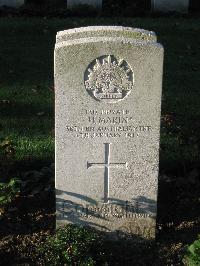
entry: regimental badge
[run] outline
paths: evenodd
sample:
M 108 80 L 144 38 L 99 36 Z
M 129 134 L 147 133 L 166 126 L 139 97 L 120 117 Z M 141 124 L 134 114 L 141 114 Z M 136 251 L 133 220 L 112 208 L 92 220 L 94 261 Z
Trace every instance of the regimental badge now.
M 85 86 L 88 93 L 95 99 L 99 101 L 110 103 L 114 103 L 123 100 L 130 93 L 133 88 L 134 82 L 134 74 L 131 68 L 126 61 L 122 59 L 118 60 L 112 55 L 106 55 L 98 58 L 93 61 L 88 67 L 85 72 Z

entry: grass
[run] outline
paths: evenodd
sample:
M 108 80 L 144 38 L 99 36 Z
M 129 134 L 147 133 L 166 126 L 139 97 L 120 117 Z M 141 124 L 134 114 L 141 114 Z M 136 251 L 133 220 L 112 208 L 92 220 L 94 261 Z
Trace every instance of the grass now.
M 200 125 L 200 110 L 199 106 L 200 96 L 199 84 L 200 56 L 199 50 L 200 42 L 200 18 L 168 18 L 80 18 L 56 19 L 34 18 L 0 18 L 0 25 L 0 105 L 0 138 L 8 137 L 13 140 L 16 146 L 16 160 L 22 160 L 28 156 L 34 159 L 43 159 L 54 160 L 54 95 L 52 90 L 53 84 L 53 54 L 56 32 L 64 29 L 92 25 L 118 25 L 138 27 L 155 31 L 158 35 L 159 41 L 165 46 L 164 79 L 163 88 L 161 146 L 161 170 L 169 171 L 175 167 L 181 171 L 182 167 L 194 165 L 199 161 L 200 134 L 198 129 Z

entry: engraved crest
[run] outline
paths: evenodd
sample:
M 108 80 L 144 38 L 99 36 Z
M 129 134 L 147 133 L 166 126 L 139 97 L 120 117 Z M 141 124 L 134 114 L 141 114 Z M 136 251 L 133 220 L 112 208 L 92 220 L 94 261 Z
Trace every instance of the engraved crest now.
M 108 56 L 103 56 L 96 59 L 90 64 L 86 70 L 85 75 L 85 85 L 86 89 L 90 95 L 94 98 L 99 101 L 113 103 L 122 100 L 129 94 L 133 87 L 134 81 L 134 74 L 132 70 L 126 61 L 122 59 L 118 60 L 112 55 L 106 55 Z

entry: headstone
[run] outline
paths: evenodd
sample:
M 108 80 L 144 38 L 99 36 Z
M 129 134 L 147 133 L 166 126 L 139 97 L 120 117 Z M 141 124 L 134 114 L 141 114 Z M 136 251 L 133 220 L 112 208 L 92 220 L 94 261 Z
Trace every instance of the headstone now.
M 55 49 L 55 81 L 56 103 L 56 160 L 57 226 L 72 223 L 84 226 L 91 226 L 110 233 L 110 235 L 117 238 L 126 237 L 145 239 L 155 238 L 159 149 L 161 96 L 162 80 L 163 50 L 161 45 L 157 43 L 155 34 L 147 31 L 129 28 L 117 27 L 89 27 L 65 31 L 57 34 L 57 41 Z
M 91 6 L 97 8 L 101 8 L 102 6 L 102 0 L 67 0 L 67 7 L 69 8 L 73 8 L 80 5 L 86 5 Z
M 101 26 L 92 26 L 88 27 L 85 27 L 72 29 L 58 32 L 58 33 L 56 37 L 56 43 L 61 42 L 79 38 L 100 37 L 104 37 L 105 35 L 108 37 L 119 37 L 124 36 L 122 37 L 130 38 L 139 39 L 143 41 L 157 41 L 157 37 L 155 33 L 152 31 L 148 31 L 135 28 L 126 27 L 114 26 L 105 26 L 107 27 Z
M 189 0 L 152 0 L 152 8 L 154 11 L 167 12 L 174 12 L 172 11 L 183 13 L 187 13 L 189 8 Z
M 24 4 L 24 0 L 0 0 L 0 6 L 15 7 L 19 7 Z

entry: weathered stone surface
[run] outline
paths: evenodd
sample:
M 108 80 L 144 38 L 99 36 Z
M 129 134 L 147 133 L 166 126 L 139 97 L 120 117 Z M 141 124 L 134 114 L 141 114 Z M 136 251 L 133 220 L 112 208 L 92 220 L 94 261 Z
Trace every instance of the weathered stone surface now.
M 24 4 L 24 0 L 0 0 L 0 6 L 16 7 L 18 7 Z
M 156 0 L 152 0 L 152 8 L 154 11 L 158 11 L 165 12 L 174 11 L 182 13 L 187 13 L 189 8 L 189 0 Z
M 57 201 L 57 226 L 67 223 L 74 223 L 82 225 L 89 225 L 108 232 L 119 238 L 125 235 L 129 237 L 153 238 L 155 234 L 155 224 L 157 200 L 157 188 L 159 149 L 161 94 L 162 80 L 163 47 L 154 41 L 142 41 L 136 38 L 116 37 L 108 36 L 94 37 L 74 39 L 64 42 L 57 42 L 55 50 L 55 81 L 56 103 L 56 179 Z
M 67 41 L 80 38 L 101 37 L 120 37 L 137 39 L 143 41 L 155 41 L 156 43 L 157 39 L 156 35 L 154 32 L 141 29 L 133 28 L 129 27 L 111 26 L 90 26 L 92 27 L 88 27 L 76 28 L 72 29 L 58 32 L 57 36 L 56 37 L 56 43 L 60 42 Z
M 87 5 L 92 6 L 96 8 L 101 8 L 102 6 L 102 0 L 67 0 L 67 6 L 68 8 L 72 8 L 80 5 Z

